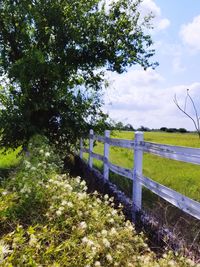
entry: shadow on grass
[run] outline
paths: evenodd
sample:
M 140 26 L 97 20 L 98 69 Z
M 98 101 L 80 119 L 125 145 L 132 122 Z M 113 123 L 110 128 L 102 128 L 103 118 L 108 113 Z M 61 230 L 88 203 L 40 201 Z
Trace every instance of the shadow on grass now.
M 5 179 L 9 177 L 10 172 L 14 170 L 14 168 L 0 168 L 0 180 Z

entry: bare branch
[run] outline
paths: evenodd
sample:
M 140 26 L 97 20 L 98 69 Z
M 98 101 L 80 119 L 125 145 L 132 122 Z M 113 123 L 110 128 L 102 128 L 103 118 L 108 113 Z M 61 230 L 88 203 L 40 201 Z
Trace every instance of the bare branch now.
M 189 93 L 189 89 L 187 89 L 187 95 L 189 98 L 191 102 L 194 109 L 197 123 L 197 127 L 199 131 L 200 130 L 199 119 L 197 110 L 193 100 Z
M 200 117 L 198 115 L 197 109 L 193 100 L 189 93 L 189 89 L 187 89 L 187 94 L 185 99 L 184 108 L 182 108 L 178 102 L 176 95 L 175 93 L 174 98 L 173 100 L 175 104 L 181 112 L 183 112 L 187 117 L 191 119 L 195 127 L 197 134 L 198 132 L 199 139 L 200 137 Z M 195 113 L 195 119 L 187 112 L 186 111 L 188 97 L 190 100 Z

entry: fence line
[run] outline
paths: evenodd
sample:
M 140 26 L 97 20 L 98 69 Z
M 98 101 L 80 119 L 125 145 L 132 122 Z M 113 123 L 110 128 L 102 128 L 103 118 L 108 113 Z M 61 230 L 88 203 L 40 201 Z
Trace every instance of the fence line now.
M 147 188 L 159 196 L 183 211 L 187 213 L 200 220 L 200 203 L 189 198 L 165 186 L 158 183 L 147 177 L 143 176 L 142 170 L 143 158 L 143 153 L 145 152 L 157 155 L 162 157 L 171 159 L 200 165 L 200 149 L 194 148 L 175 146 L 152 143 L 143 141 L 143 132 L 135 132 L 135 140 L 127 140 L 110 138 L 110 131 L 106 130 L 104 137 L 94 134 L 93 130 L 90 130 L 89 141 L 89 149 L 83 147 L 83 141 L 81 138 L 80 145 L 80 157 L 83 158 L 83 154 L 84 152 L 89 154 L 88 164 L 92 169 L 93 163 L 93 158 L 97 159 L 103 162 L 104 167 L 103 172 L 104 179 L 107 180 L 109 179 L 109 170 L 115 173 L 123 176 L 133 180 L 133 194 L 132 198 L 133 204 L 133 210 L 137 211 L 141 210 L 142 206 L 142 186 Z M 134 167 L 132 170 L 115 165 L 109 162 L 109 146 L 114 146 L 126 148 L 134 150 Z M 94 141 L 98 141 L 104 143 L 104 155 L 100 155 L 93 152 L 93 147 Z

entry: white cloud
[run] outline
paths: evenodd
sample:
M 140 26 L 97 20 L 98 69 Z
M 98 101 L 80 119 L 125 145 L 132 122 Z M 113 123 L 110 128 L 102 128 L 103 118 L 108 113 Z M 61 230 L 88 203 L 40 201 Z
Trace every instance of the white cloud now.
M 175 75 L 183 72 L 187 70 L 187 66 L 184 62 L 185 56 L 185 52 L 186 54 L 185 48 L 182 44 L 178 43 L 170 43 L 159 40 L 160 41 L 156 41 L 155 46 L 154 45 L 156 51 L 158 51 L 160 56 L 162 56 L 166 59 L 170 59 L 170 69 L 172 66 L 172 69 Z M 165 62 L 162 64 L 166 64 L 166 61 Z
M 170 22 L 169 19 L 165 18 L 162 17 L 162 13 L 160 7 L 152 0 L 144 0 L 141 4 L 141 12 L 144 16 L 152 12 L 152 14 L 156 17 L 153 20 L 154 32 L 157 32 L 165 29 L 169 27 L 170 26 Z
M 168 19 L 164 18 L 165 19 L 161 19 L 158 24 L 157 27 L 158 30 L 163 30 L 169 27 L 170 25 L 170 21 Z
M 175 93 L 181 105 L 183 105 L 185 100 L 186 89 L 189 88 L 198 108 L 200 105 L 200 82 L 166 88 L 161 87 L 161 83 L 164 79 L 155 71 L 145 71 L 133 70 L 120 76 L 115 75 L 111 78 L 115 79 L 112 85 L 112 87 L 106 95 L 106 104 L 105 108 L 113 119 L 127 123 L 131 123 L 134 127 L 138 127 L 142 125 L 152 128 L 159 128 L 163 126 L 180 128 L 183 127 L 192 130 L 194 130 L 193 124 L 176 106 L 173 101 Z M 190 106 L 188 104 L 188 111 L 193 112 Z
M 110 75 L 111 79 L 117 79 L 118 83 L 120 83 L 124 85 L 125 84 L 129 86 L 134 86 L 139 85 L 140 87 L 143 86 L 143 87 L 149 84 L 154 84 L 158 82 L 163 81 L 163 77 L 156 71 L 151 69 L 147 69 L 145 72 L 143 69 L 138 69 L 130 68 L 129 71 L 121 75 L 119 75 L 115 73 L 113 74 L 112 72 Z
M 181 55 L 176 55 L 178 56 L 175 56 L 172 62 L 174 72 L 177 73 L 178 73 L 182 72 L 186 70 L 186 68 L 187 67 L 183 66 L 181 58 Z
M 196 17 L 194 17 L 193 21 L 187 24 L 184 24 L 181 28 L 180 35 L 184 43 L 188 45 L 193 49 L 197 51 L 200 51 L 200 15 Z

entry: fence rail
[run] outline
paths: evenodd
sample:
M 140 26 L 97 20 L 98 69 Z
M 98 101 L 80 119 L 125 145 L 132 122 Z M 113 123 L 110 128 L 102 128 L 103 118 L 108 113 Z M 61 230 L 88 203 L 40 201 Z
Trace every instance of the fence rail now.
M 80 145 L 80 157 L 83 158 L 83 153 L 89 153 L 89 157 L 88 162 L 91 169 L 93 165 L 93 158 L 103 161 L 104 166 L 104 170 L 103 175 L 105 180 L 109 179 L 109 170 L 115 173 L 133 180 L 133 194 L 132 198 L 134 211 L 139 211 L 142 207 L 142 186 L 147 188 L 159 196 L 183 211 L 187 213 L 200 220 L 200 203 L 189 198 L 165 186 L 158 183 L 147 177 L 143 176 L 142 172 L 143 156 L 143 152 L 154 154 L 162 157 L 171 159 L 200 165 L 200 149 L 196 148 L 192 148 L 159 144 L 155 143 L 145 142 L 143 139 L 143 132 L 135 132 L 135 140 L 126 140 L 120 139 L 110 138 L 110 131 L 105 131 L 105 136 L 99 136 L 94 134 L 93 130 L 90 130 L 89 141 L 89 149 L 83 147 L 83 140 L 81 140 Z M 109 146 L 114 146 L 126 148 L 134 150 L 134 169 L 129 169 L 125 168 L 112 164 L 109 160 Z M 93 145 L 95 140 L 104 143 L 104 155 L 100 155 L 93 152 Z

